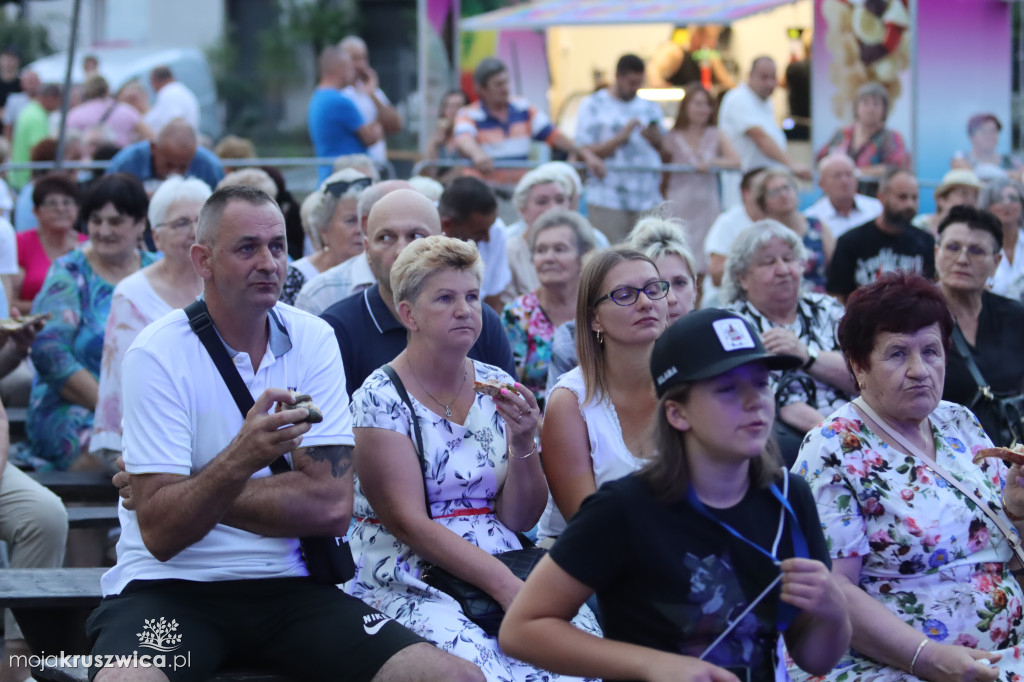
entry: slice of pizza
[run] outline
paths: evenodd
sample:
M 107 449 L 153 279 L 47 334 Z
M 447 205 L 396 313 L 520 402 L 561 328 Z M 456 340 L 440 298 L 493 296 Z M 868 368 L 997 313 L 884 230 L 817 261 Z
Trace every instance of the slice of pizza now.
M 996 458 L 1001 459 L 1009 466 L 1016 464 L 1024 465 L 1024 445 L 1017 445 L 1013 448 L 997 447 L 983 449 L 976 453 L 972 461 L 976 464 L 980 464 L 983 459 L 990 458 Z
M 308 412 L 308 416 L 302 421 L 313 423 L 319 423 L 323 421 L 323 414 L 319 407 L 314 404 L 310 395 L 293 390 L 290 392 L 296 403 L 291 405 L 279 402 L 276 407 L 275 412 L 279 412 L 286 409 L 306 408 Z
M 39 313 L 26 315 L 19 318 L 7 318 L 0 321 L 0 333 L 12 333 L 17 332 L 39 321 L 45 321 L 51 319 L 51 313 Z
M 475 392 L 485 394 L 495 398 L 500 394 L 501 390 L 505 389 L 512 393 L 520 394 L 513 384 L 491 380 L 484 381 L 474 381 L 473 388 Z

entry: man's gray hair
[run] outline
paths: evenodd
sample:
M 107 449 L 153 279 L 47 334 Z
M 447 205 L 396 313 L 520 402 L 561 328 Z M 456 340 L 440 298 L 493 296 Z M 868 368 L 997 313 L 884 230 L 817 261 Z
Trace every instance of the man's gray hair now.
M 779 239 L 791 248 L 799 261 L 804 262 L 807 257 L 807 252 L 800 238 L 792 230 L 776 220 L 765 219 L 756 222 L 739 233 L 732 243 L 725 263 L 722 290 L 723 302 L 728 303 L 745 300 L 747 295 L 740 285 L 740 279 L 747 274 L 757 254 L 773 239 Z
M 277 207 L 276 201 L 264 192 L 254 187 L 243 185 L 235 185 L 216 190 L 207 200 L 201 209 L 196 233 L 196 243 L 206 246 L 212 246 L 216 239 L 223 213 L 229 204 L 234 201 L 242 202 L 257 207 L 269 204 Z
M 499 59 L 495 57 L 485 57 L 478 65 L 474 71 L 474 83 L 479 90 L 485 88 L 489 79 L 498 74 L 507 71 L 506 65 Z

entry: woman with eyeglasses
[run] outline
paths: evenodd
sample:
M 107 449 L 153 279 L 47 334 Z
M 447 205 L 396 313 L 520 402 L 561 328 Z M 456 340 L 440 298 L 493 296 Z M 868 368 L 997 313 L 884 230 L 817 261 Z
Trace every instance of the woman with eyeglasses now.
M 559 536 L 584 499 L 606 481 L 618 479 L 641 468 L 655 450 L 649 427 L 657 402 L 647 368 L 654 342 L 667 326 L 670 286 L 649 257 L 626 246 L 617 246 L 594 254 L 582 268 L 576 312 L 576 343 L 579 366 L 562 375 L 549 394 L 541 437 L 542 462 L 551 494 L 540 523 L 538 535 L 546 545 Z
M 992 276 L 991 291 L 997 294 L 1010 296 L 1015 298 L 1020 295 L 1020 280 L 1024 278 L 1024 188 L 1019 182 L 1006 178 L 991 180 L 983 186 L 978 199 L 978 208 L 989 211 L 998 218 L 1002 228 L 1002 235 L 999 243 L 1001 248 L 1002 256 Z
M 199 212 L 212 190 L 200 179 L 171 176 L 159 187 L 150 201 L 148 215 L 156 245 L 163 254 L 162 259 L 124 279 L 114 288 L 104 336 L 99 378 L 98 395 L 90 452 L 107 468 L 114 469 L 114 461 L 121 452 L 121 365 L 125 353 L 138 334 L 149 324 L 175 309 L 187 306 L 203 291 L 203 285 L 190 260 L 190 248 L 194 244 Z
M 139 249 L 146 222 L 148 199 L 144 188 L 136 177 L 121 172 L 103 176 L 84 199 L 79 214 L 88 229 L 89 242 L 54 261 L 34 302 L 31 312 L 52 314 L 32 346 L 31 358 L 37 372 L 31 390 L 26 427 L 33 458 L 27 464 L 38 469 L 65 470 L 75 464 L 87 447 L 98 397 L 98 384 L 105 329 L 114 287 L 123 280 L 156 260 L 156 254 Z M 94 466 L 83 461 L 80 469 Z
M 73 250 L 81 242 L 86 241 L 86 236 L 77 232 L 75 226 L 78 210 L 79 193 L 77 183 L 62 174 L 49 174 L 35 181 L 32 194 L 33 212 L 38 222 L 38 227 L 17 234 L 17 252 L 20 284 L 16 288 L 16 297 L 13 304 L 24 315 L 31 310 L 33 300 L 42 287 L 47 271 L 53 261 Z
M 971 371 L 971 362 L 996 396 L 1020 395 L 1024 390 L 1024 356 L 1020 352 L 1021 340 L 1024 336 L 1024 304 L 990 292 L 986 285 L 996 270 L 1001 258 L 1000 247 L 1003 232 L 998 218 L 990 212 L 966 206 L 954 206 L 939 226 L 939 239 L 936 249 L 936 266 L 940 287 L 955 320 L 953 347 L 948 355 L 943 399 L 963 405 L 971 409 L 996 445 L 1009 446 L 1012 437 L 1006 432 L 995 403 L 979 393 L 980 388 Z
M 305 283 L 329 269 L 363 252 L 364 244 L 358 211 L 358 200 L 363 191 L 372 184 L 373 180 L 355 169 L 347 168 L 331 175 L 322 183 L 310 202 L 306 231 L 316 250 L 312 255 L 299 259 L 289 265 L 280 300 L 285 303 L 292 304 Z
M 798 210 L 798 193 L 795 180 L 788 170 L 780 168 L 770 168 L 762 173 L 755 181 L 753 189 L 755 200 L 764 217 L 777 221 L 792 230 L 802 241 L 807 253 L 804 272 L 804 278 L 813 292 L 825 294 L 826 267 L 831 258 L 835 248 L 835 240 L 827 224 L 815 218 L 806 216 Z

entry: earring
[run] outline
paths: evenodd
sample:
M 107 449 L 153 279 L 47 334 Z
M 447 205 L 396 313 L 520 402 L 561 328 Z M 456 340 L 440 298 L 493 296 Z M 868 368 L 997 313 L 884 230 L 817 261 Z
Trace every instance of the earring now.
M 596 340 L 599 345 L 603 344 L 602 332 L 599 329 L 596 333 Z

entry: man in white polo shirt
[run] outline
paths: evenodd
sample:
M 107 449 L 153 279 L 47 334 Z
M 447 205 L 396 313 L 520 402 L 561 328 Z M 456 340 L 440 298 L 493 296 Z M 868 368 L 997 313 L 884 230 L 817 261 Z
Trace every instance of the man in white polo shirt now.
M 104 600 L 89 620 L 87 631 L 94 643 L 92 676 L 97 680 L 205 680 L 230 659 L 283 672 L 294 678 L 333 679 L 482 679 L 479 669 L 438 649 L 335 586 L 311 581 L 296 537 L 345 535 L 353 506 L 352 434 L 341 359 L 330 327 L 316 317 L 277 303 L 286 274 L 287 252 L 284 217 L 272 198 L 251 187 L 228 187 L 213 194 L 201 211 L 191 258 L 204 282 L 204 297 L 215 331 L 255 402 L 245 418 L 183 310 L 176 310 L 143 330 L 124 358 L 124 461 L 129 483 L 122 491 L 117 565 L 103 576 Z M 323 421 L 311 426 L 308 409 L 295 407 L 290 389 L 310 394 L 322 411 Z M 133 667 L 102 667 L 108 655 L 140 658 Z M 271 476 L 268 464 L 290 454 L 291 470 Z
M 857 193 L 858 180 L 854 163 L 847 154 L 835 153 L 824 157 L 818 165 L 819 175 L 819 186 L 825 194 L 803 212 L 808 217 L 813 217 L 827 224 L 834 237 L 837 238 L 846 232 L 878 217 L 883 211 L 882 203 L 877 199 Z

